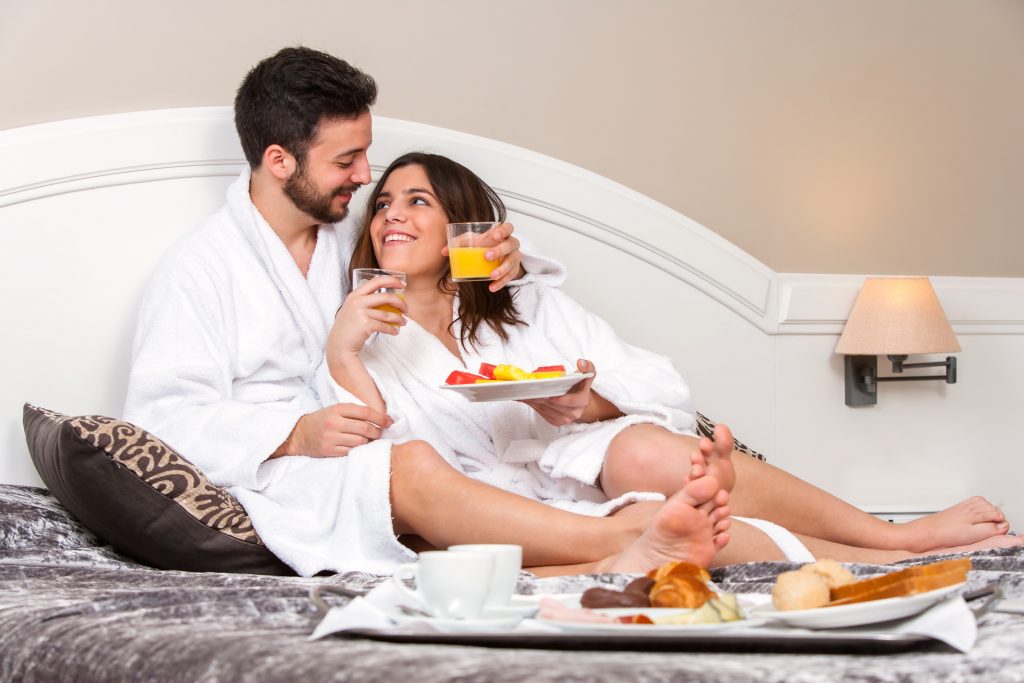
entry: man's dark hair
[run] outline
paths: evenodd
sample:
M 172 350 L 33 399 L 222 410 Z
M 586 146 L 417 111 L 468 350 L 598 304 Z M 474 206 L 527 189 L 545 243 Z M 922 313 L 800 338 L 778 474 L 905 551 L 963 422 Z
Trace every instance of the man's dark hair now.
M 369 111 L 377 97 L 377 86 L 372 77 L 340 59 L 326 53 L 304 47 L 288 47 L 258 63 L 245 77 L 236 94 L 234 105 L 236 127 L 246 158 L 252 169 L 259 167 L 264 152 L 269 145 L 278 144 L 288 150 L 301 164 L 322 120 L 343 120 L 356 118 Z

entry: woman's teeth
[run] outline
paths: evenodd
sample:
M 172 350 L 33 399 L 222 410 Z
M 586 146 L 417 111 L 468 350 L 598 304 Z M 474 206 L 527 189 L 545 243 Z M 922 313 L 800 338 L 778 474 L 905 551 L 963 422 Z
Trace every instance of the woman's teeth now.
M 414 241 L 415 238 L 407 235 L 395 234 L 389 234 L 383 240 L 385 244 L 392 242 L 409 242 Z

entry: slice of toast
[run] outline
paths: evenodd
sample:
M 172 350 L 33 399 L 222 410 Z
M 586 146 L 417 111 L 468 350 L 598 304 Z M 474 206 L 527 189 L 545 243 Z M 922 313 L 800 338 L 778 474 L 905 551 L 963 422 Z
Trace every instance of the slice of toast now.
M 827 606 L 833 606 L 922 593 L 960 583 L 966 580 L 972 562 L 967 558 L 956 558 L 908 568 L 884 575 L 861 580 L 835 588 L 830 591 L 830 601 Z

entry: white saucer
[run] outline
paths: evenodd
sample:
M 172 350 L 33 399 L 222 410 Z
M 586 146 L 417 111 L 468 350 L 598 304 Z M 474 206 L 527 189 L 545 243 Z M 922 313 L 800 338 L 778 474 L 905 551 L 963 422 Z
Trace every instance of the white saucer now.
M 529 604 L 518 604 L 514 603 L 502 606 L 485 607 L 480 615 L 482 619 L 520 618 L 519 619 L 532 617 L 538 612 L 539 608 L 537 603 Z
M 393 614 L 388 616 L 398 627 L 412 626 L 416 624 L 424 624 L 438 631 L 454 633 L 459 632 L 484 632 L 505 631 L 513 629 L 522 621 L 523 617 L 518 615 L 514 616 L 483 617 L 475 619 L 457 619 L 435 618 Z

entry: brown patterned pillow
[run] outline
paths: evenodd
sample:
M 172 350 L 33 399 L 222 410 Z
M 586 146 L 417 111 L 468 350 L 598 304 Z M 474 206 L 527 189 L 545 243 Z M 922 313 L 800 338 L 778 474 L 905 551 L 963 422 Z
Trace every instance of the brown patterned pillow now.
M 696 415 L 696 429 L 698 436 L 706 436 L 713 440 L 713 434 L 716 423 L 708 418 L 704 415 L 698 412 Z M 734 437 L 733 449 L 739 451 L 765 462 L 767 461 L 766 456 L 754 450 L 738 440 Z
M 37 470 L 51 493 L 93 532 L 124 554 L 151 565 L 167 569 L 294 575 L 259 539 L 245 510 L 228 491 L 212 484 L 196 467 L 153 435 L 127 422 L 103 416 L 71 417 L 26 404 L 23 411 L 23 421 L 30 454 Z

